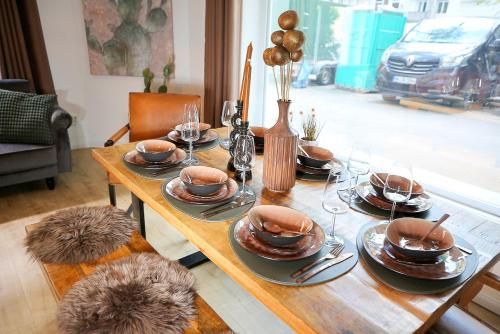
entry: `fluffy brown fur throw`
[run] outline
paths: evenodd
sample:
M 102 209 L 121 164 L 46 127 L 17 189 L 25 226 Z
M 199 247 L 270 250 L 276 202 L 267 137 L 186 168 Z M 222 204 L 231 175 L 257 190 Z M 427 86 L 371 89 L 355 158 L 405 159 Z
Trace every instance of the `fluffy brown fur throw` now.
M 112 206 L 104 206 L 102 207 L 82 207 L 66 209 L 44 218 L 38 228 L 27 235 L 25 242 L 27 249 L 33 257 L 44 262 L 53 263 L 74 264 L 93 261 L 115 250 L 128 241 L 137 223 L 129 217 L 126 212 Z
M 89 333 L 108 333 L 112 334 L 139 333 L 143 334 L 154 333 L 182 333 L 188 325 L 188 320 L 195 317 L 196 309 L 194 304 L 195 292 L 194 286 L 195 282 L 194 276 L 187 269 L 176 262 L 169 261 L 156 254 L 141 253 L 133 255 L 125 259 L 109 263 L 98 267 L 94 273 L 78 283 L 66 293 L 59 308 L 58 317 L 58 324 L 60 332 L 64 334 Z

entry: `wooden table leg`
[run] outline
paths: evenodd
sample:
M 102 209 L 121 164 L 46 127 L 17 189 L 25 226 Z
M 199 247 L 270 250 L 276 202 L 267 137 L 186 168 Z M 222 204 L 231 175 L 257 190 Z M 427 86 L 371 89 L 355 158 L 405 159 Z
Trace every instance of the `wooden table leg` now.
M 146 238 L 145 218 L 144 213 L 144 202 L 138 197 L 135 194 L 131 193 L 132 199 L 133 213 L 133 217 L 138 220 L 139 224 L 139 229 L 140 233 L 145 240 Z

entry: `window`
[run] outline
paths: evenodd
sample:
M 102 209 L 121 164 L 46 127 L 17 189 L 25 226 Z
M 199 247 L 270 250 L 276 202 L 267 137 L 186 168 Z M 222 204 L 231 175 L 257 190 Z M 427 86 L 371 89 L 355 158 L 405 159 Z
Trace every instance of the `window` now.
M 254 50 L 270 47 L 269 34 L 278 29 L 277 16 L 288 8 L 296 10 L 300 18 L 299 28 L 307 36 L 303 46 L 304 60 L 293 65 L 293 79 L 290 95 L 293 127 L 302 135 L 300 111 L 307 112 L 314 108 L 317 118 L 325 125 L 318 139 L 318 144 L 329 149 L 340 159 L 347 158 L 354 143 L 370 146 L 373 168 L 380 170 L 395 160 L 409 163 L 413 166 L 415 180 L 430 191 L 498 215 L 500 210 L 500 109 L 485 105 L 479 110 L 464 107 L 470 96 L 481 94 L 481 101 L 487 101 L 489 96 L 500 96 L 500 59 L 496 54 L 473 57 L 472 52 L 494 37 L 495 32 L 500 32 L 497 20 L 485 18 L 468 18 L 462 17 L 471 10 L 467 2 L 461 2 L 448 12 L 448 1 L 438 0 L 435 9 L 428 0 L 416 2 L 413 8 L 400 1 L 399 11 L 371 11 L 351 5 L 355 1 L 344 1 L 347 6 L 330 1 L 316 0 L 268 0 L 267 7 L 254 9 L 255 15 L 244 15 L 243 30 L 247 29 L 249 36 L 243 36 L 243 56 L 248 41 L 254 42 Z M 264 66 L 260 56 L 254 53 L 252 81 L 260 83 L 252 86 L 249 116 L 251 125 L 269 127 L 275 124 L 278 112 L 273 72 L 271 67 Z M 459 112 L 450 114 L 430 111 L 418 111 L 403 106 L 399 99 L 411 101 L 404 93 L 424 92 L 419 100 L 435 95 L 444 96 L 437 100 L 429 100 L 431 104 L 454 108 Z M 464 75 L 458 79 L 449 78 L 449 83 L 427 87 L 428 81 L 420 81 L 420 76 L 428 75 L 432 82 L 433 69 L 440 73 L 457 73 L 457 67 L 467 71 L 479 68 L 483 71 L 479 79 Z M 398 93 L 394 95 L 376 80 L 384 75 L 386 79 Z M 422 14 L 435 14 L 438 9 L 447 15 L 422 20 Z M 484 5 L 477 16 L 491 16 L 495 14 Z M 266 2 L 247 0 L 250 7 Z M 453 101 L 454 97 L 463 98 L 463 104 Z M 378 15 L 378 20 L 367 20 L 371 15 Z M 257 17 L 263 17 L 257 24 L 253 21 Z M 427 59 L 418 59 L 420 54 L 425 54 Z M 274 68 L 279 79 L 279 65 Z M 364 95 L 360 90 L 373 92 Z M 477 67 L 466 67 L 473 62 Z M 391 65 L 395 72 L 388 72 Z M 379 67 L 381 58 L 384 65 Z
M 438 7 L 437 12 L 439 14 L 445 14 L 447 12 L 448 6 L 448 1 L 441 1 L 438 3 Z
M 422 1 L 424 2 L 419 2 L 418 12 L 426 12 L 427 8 L 427 1 Z

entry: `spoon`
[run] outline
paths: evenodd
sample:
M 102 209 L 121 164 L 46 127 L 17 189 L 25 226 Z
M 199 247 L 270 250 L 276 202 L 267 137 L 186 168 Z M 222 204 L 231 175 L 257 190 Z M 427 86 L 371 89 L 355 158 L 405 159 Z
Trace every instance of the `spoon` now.
M 450 215 L 448 214 L 444 214 L 432 227 L 420 240 L 420 241 L 422 244 L 424 240 L 440 225 L 450 217 Z
M 301 145 L 298 145 L 298 148 L 307 156 L 305 157 L 310 157 L 310 155 L 305 151 Z

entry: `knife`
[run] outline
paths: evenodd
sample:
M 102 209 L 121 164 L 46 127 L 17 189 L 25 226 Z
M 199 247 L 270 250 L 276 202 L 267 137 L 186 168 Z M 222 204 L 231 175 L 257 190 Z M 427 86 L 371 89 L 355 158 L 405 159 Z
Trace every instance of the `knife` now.
M 220 207 L 220 209 L 207 211 L 206 212 L 202 212 L 202 216 L 205 218 L 209 218 L 221 213 L 234 209 L 250 204 L 254 204 L 255 200 L 254 200 L 249 201 L 235 202 L 228 203 L 224 206 Z
M 348 253 L 340 255 L 338 257 L 315 269 L 311 271 L 305 275 L 297 279 L 296 278 L 296 283 L 300 283 L 299 284 L 303 283 L 319 273 L 327 269 L 352 257 L 354 253 Z

